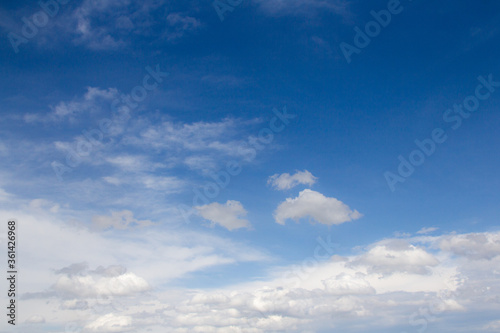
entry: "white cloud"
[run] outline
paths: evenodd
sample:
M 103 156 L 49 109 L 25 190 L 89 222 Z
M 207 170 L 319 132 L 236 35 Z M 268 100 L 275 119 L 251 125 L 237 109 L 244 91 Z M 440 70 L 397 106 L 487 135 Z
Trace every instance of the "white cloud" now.
M 4 190 L 5 189 L 0 188 L 0 202 L 7 201 L 8 201 L 12 198 L 12 194 L 9 193 Z
M 484 329 L 488 331 L 499 332 L 500 332 L 500 320 L 494 320 L 496 321 L 492 321 L 485 325 Z
M 228 200 L 225 204 L 213 203 L 207 205 L 195 207 L 201 216 L 206 219 L 212 222 L 212 224 L 217 224 L 231 231 L 235 229 L 244 228 L 251 228 L 250 222 L 248 220 L 240 218 L 246 216 L 247 212 L 243 207 L 241 203 L 237 201 Z
M 329 11 L 340 15 L 344 17 L 349 16 L 348 2 L 343 0 L 266 0 L 254 0 L 260 7 L 263 11 L 269 15 L 278 16 L 286 15 L 303 16 L 309 16 L 320 11 Z
M 104 315 L 98 318 L 92 322 L 85 326 L 85 331 L 90 332 L 124 332 L 130 330 L 132 323 L 132 318 L 129 316 L 118 316 L 112 313 Z
M 146 158 L 142 156 L 124 155 L 118 155 L 120 156 L 107 157 L 106 161 L 122 170 L 128 171 L 132 171 L 136 172 L 145 170 L 150 168 L 149 163 L 146 163 Z
M 280 204 L 274 213 L 274 217 L 277 223 L 284 224 L 287 219 L 299 220 L 300 218 L 309 217 L 320 223 L 328 225 L 335 225 L 357 219 L 363 216 L 358 211 L 350 209 L 347 205 L 336 199 L 327 197 L 320 193 L 309 189 L 307 189 L 300 192 L 298 198 L 287 198 L 286 201 Z
M 158 176 L 148 175 L 139 177 L 139 182 L 143 184 L 146 188 L 161 191 L 164 193 L 168 193 L 177 192 L 184 186 L 184 182 L 175 177 L 166 177 Z
M 82 97 L 76 98 L 68 102 L 62 101 L 56 105 L 51 107 L 51 112 L 44 116 L 37 114 L 28 114 L 24 115 L 24 120 L 29 123 L 34 122 L 59 122 L 64 120 L 68 120 L 72 122 L 76 121 L 77 117 L 87 113 L 94 113 L 103 109 L 104 104 L 110 105 L 111 101 L 119 96 L 119 91 L 115 88 L 102 89 L 95 87 L 87 87 L 87 91 Z
M 124 180 L 117 177 L 113 177 L 109 176 L 107 177 L 103 177 L 102 179 L 106 182 L 110 184 L 118 186 L 124 183 L 125 182 Z
M 440 249 L 450 252 L 455 255 L 465 257 L 471 260 L 490 260 L 499 256 L 500 254 L 500 233 L 470 233 L 472 234 L 456 235 L 445 237 L 440 241 L 439 246 Z
M 230 263 L 264 261 L 270 259 L 258 250 L 243 244 L 209 234 L 180 229 L 172 230 L 159 223 L 147 228 L 126 229 L 119 232 L 119 236 L 112 232 L 97 233 L 90 230 L 85 223 L 72 224 L 68 223 L 75 217 L 71 217 L 63 221 L 54 215 L 27 214 L 26 210 L 12 211 L 1 210 L 1 215 L 15 217 L 22 223 L 25 259 L 25 275 L 31 277 L 25 279 L 25 291 L 44 290 L 54 278 L 54 268 L 65 267 L 64 271 L 58 270 L 56 274 L 77 275 L 85 275 L 87 264 L 69 265 L 73 263 L 87 262 L 95 266 L 125 265 L 131 272 L 140 272 L 141 277 L 153 285 L 164 283 L 207 268 Z M 127 220 L 133 219 L 133 215 L 125 212 L 125 223 L 121 218 L 123 212 L 117 212 L 118 217 L 104 216 L 104 225 L 108 225 L 108 219 L 112 223 L 117 223 L 122 227 L 129 224 Z M 5 241 L 0 233 L 0 246 Z M 104 274 L 98 269 L 95 274 Z M 106 276 L 113 275 L 108 272 Z M 78 217 L 85 220 L 84 216 Z
M 139 172 L 138 174 L 122 174 L 115 176 L 109 176 L 101 178 L 107 183 L 117 186 L 125 184 L 134 185 L 138 185 L 143 189 L 147 189 L 161 192 L 163 194 L 176 193 L 182 191 L 185 185 L 185 182 L 176 177 L 158 176 L 150 174 L 144 174 Z M 120 161 L 126 164 L 121 165 L 124 169 L 129 167 L 133 169 L 135 168 L 134 164 L 128 166 L 124 160 Z M 117 162 L 115 159 L 113 163 Z
M 423 228 L 418 231 L 417 230 L 417 234 L 426 234 L 434 232 L 435 231 L 439 229 L 435 227 L 425 227 Z
M 391 241 L 378 243 L 367 252 L 351 263 L 354 265 L 362 265 L 368 267 L 368 271 L 386 274 L 398 272 L 408 272 L 416 274 L 425 274 L 429 273 L 429 268 L 439 265 L 439 261 L 431 254 L 422 249 L 410 244 L 404 240 L 393 240 Z
M 117 49 L 124 46 L 125 42 L 118 37 L 113 25 L 105 24 L 111 21 L 117 16 L 119 18 L 123 16 L 116 13 L 123 13 L 129 1 L 115 0 L 98 1 L 90 0 L 85 0 L 73 11 L 66 24 L 66 29 L 76 36 L 73 41 L 77 44 L 82 44 L 87 46 L 88 48 L 96 50 Z M 106 23 L 97 23 L 97 18 L 107 16 L 107 20 L 100 21 Z M 122 23 L 120 26 L 121 31 L 127 26 Z M 133 29 L 133 25 L 128 24 L 129 29 Z
M 428 322 L 428 330 L 450 333 L 457 331 L 453 323 L 467 315 L 475 319 L 460 322 L 464 331 L 473 331 L 479 328 L 494 330 L 498 327 L 497 315 L 500 310 L 500 272 L 495 268 L 500 266 L 500 248 L 495 247 L 500 233 L 485 233 L 418 237 L 405 239 L 387 239 L 357 250 L 351 255 L 310 259 L 318 253 L 313 248 L 303 256 L 312 256 L 297 265 L 270 268 L 270 272 L 253 281 L 217 288 L 189 290 L 162 288 L 166 279 L 166 272 L 179 269 L 180 264 L 207 262 L 214 253 L 207 249 L 208 244 L 224 244 L 227 240 L 217 240 L 209 235 L 195 234 L 184 235 L 182 242 L 194 241 L 189 247 L 175 245 L 181 236 L 159 231 L 130 235 L 127 239 L 101 238 L 101 234 L 90 234 L 82 230 L 74 231 L 66 227 L 54 228 L 54 223 L 14 214 L 24 223 L 25 250 L 26 266 L 25 290 L 33 290 L 33 282 L 45 277 L 43 267 L 54 266 L 54 260 L 69 260 L 79 256 L 101 262 L 111 262 L 113 256 L 134 266 L 133 272 L 141 272 L 141 277 L 125 271 L 125 267 L 108 265 L 92 270 L 85 264 L 72 265 L 56 271 L 54 288 L 59 295 L 36 299 L 25 299 L 23 305 L 27 318 L 36 315 L 44 317 L 48 326 L 66 323 L 76 317 L 89 332 L 120 332 L 146 330 L 153 333 L 228 332 L 266 333 L 279 331 L 308 333 L 330 331 L 332 327 L 339 331 L 382 332 L 401 327 L 401 331 L 411 331 L 409 320 L 425 319 L 418 309 L 430 309 L 437 320 Z M 149 290 L 138 281 L 150 281 L 143 272 L 156 281 Z M 100 307 L 92 306 L 95 302 L 90 295 L 104 295 Z M 238 244 L 230 249 L 245 254 L 249 250 Z M 61 240 L 53 245 L 47 234 Z M 464 243 L 466 251 L 456 251 Z M 70 247 L 73 251 L 60 251 Z M 43 253 L 38 253 L 40 247 L 44 248 Z M 479 245 L 482 238 L 484 246 Z
M 75 45 L 80 45 L 95 51 L 124 49 L 130 45 L 131 37 L 157 34 L 159 38 L 166 37 L 169 42 L 182 37 L 187 33 L 197 30 L 202 26 L 200 20 L 182 13 L 169 13 L 165 22 L 165 17 L 161 11 L 166 11 L 171 9 L 166 7 L 166 1 L 160 0 L 148 0 L 137 2 L 126 0 L 84 0 L 71 10 L 67 9 L 59 14 L 58 20 L 54 22 L 54 26 L 44 30 L 52 34 L 52 40 L 71 40 Z M 163 21 L 156 18 L 155 11 L 159 12 Z
M 312 175 L 309 171 L 306 170 L 302 171 L 296 171 L 296 173 L 292 175 L 285 173 L 280 175 L 276 174 L 268 178 L 268 184 L 271 184 L 275 189 L 280 190 L 285 190 L 290 189 L 300 184 L 305 184 L 311 186 L 316 182 L 317 178 Z
M 127 209 L 123 211 L 117 212 L 115 211 L 111 212 L 111 216 L 101 215 L 102 216 L 97 215 L 92 218 L 92 226 L 97 229 L 106 229 L 111 227 L 117 229 L 125 229 L 136 226 L 142 227 L 154 225 L 152 221 L 146 220 L 139 220 L 135 219 L 133 213 Z
M 200 170 L 204 173 L 208 173 L 211 171 L 216 169 L 217 163 L 213 158 L 214 157 L 207 156 L 193 155 L 195 156 L 190 156 L 185 159 L 184 162 L 190 169 L 196 170 Z
M 130 139 L 131 143 L 144 144 L 157 148 L 173 148 L 178 146 L 182 149 L 187 149 L 193 151 L 198 151 L 208 149 L 221 150 L 236 153 L 236 149 L 231 142 L 222 143 L 222 141 L 235 134 L 239 124 L 236 120 L 226 118 L 219 122 L 176 123 L 168 121 L 155 125 L 150 126 L 140 134 L 140 140 L 136 140 Z
M 166 33 L 166 38 L 170 41 L 178 39 L 184 36 L 188 32 L 196 30 L 201 27 L 201 23 L 198 19 L 189 16 L 182 13 L 172 13 L 167 16 L 166 20 L 169 25 L 170 29 Z
M 29 204 L 29 208 L 33 210 L 43 210 L 47 209 L 51 212 L 53 213 L 57 213 L 60 209 L 60 205 L 52 202 L 49 200 L 39 198 L 37 199 L 31 200 Z
M 118 97 L 118 90 L 114 88 L 102 89 L 94 87 L 88 87 L 87 90 L 82 99 L 76 99 L 70 102 L 61 102 L 54 107 L 52 113 L 48 116 L 52 120 L 61 120 L 65 118 L 69 118 L 71 119 L 84 112 L 94 112 L 97 110 L 101 109 L 101 103 L 104 101 L 108 103 L 112 100 Z
M 94 274 L 88 274 L 64 275 L 59 278 L 53 288 L 60 295 L 64 295 L 64 297 L 78 297 L 83 298 L 90 297 L 113 296 L 126 296 L 147 291 L 150 287 L 146 280 L 132 273 L 125 273 L 114 276 L 108 276 L 91 272 Z
M 244 127 L 256 121 L 246 122 L 228 118 L 213 122 L 199 122 L 189 123 L 162 121 L 141 124 L 136 133 L 132 133 L 126 137 L 126 144 L 137 146 L 147 151 L 153 151 L 156 156 L 161 152 L 167 152 L 173 165 L 177 164 L 188 167 L 193 170 L 201 171 L 205 174 L 216 170 L 217 166 L 224 165 L 230 159 L 244 159 L 252 153 L 252 149 L 248 145 L 247 138 L 243 135 Z
M 329 294 L 336 295 L 360 295 L 375 294 L 376 291 L 364 277 L 365 275 L 361 273 L 357 273 L 355 277 L 348 274 L 342 273 L 338 275 L 324 280 L 323 282 L 325 289 Z

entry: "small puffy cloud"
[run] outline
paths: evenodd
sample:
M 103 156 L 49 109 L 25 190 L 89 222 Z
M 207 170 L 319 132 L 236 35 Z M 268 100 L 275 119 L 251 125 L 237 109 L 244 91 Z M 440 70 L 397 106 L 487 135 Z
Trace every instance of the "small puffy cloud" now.
M 435 227 L 425 227 L 423 228 L 418 231 L 417 230 L 417 234 L 426 234 L 434 232 L 435 231 L 439 229 Z
M 111 313 L 100 317 L 85 326 L 85 332 L 123 332 L 131 329 L 132 322 L 132 318 L 129 316 L 118 316 Z
M 207 220 L 211 221 L 213 225 L 217 224 L 231 231 L 235 229 L 244 228 L 251 228 L 251 225 L 249 221 L 241 218 L 247 215 L 247 211 L 246 211 L 241 203 L 237 201 L 229 200 L 225 204 L 213 203 L 207 205 L 195 207 L 201 216 Z
M 280 204 L 274 213 L 275 221 L 280 224 L 284 224 L 287 219 L 299 220 L 301 218 L 308 217 L 320 223 L 328 225 L 336 225 L 353 220 L 358 219 L 363 216 L 356 210 L 352 210 L 345 204 L 335 198 L 329 198 L 318 192 L 307 189 L 300 192 L 298 198 L 288 198 Z
M 296 173 L 292 175 L 288 173 L 280 174 L 282 175 L 276 174 L 268 178 L 268 182 L 274 189 L 281 190 L 287 190 L 292 188 L 300 184 L 305 184 L 311 186 L 316 182 L 317 178 L 312 175 L 309 171 L 306 170 L 302 171 L 296 171 Z
M 92 218 L 92 227 L 95 229 L 106 229 L 110 228 L 121 229 L 125 229 L 136 226 L 146 226 L 153 225 L 153 222 L 146 220 L 139 220 L 135 219 L 132 212 L 128 210 L 125 210 L 120 212 L 112 212 L 111 216 L 103 215 L 97 215 Z

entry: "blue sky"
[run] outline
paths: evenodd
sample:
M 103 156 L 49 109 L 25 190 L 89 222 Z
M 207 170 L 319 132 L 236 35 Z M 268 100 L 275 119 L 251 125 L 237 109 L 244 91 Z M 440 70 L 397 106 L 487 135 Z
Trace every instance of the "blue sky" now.
M 500 98 L 499 4 L 493 1 L 424 1 L 264 0 L 220 1 L 117 0 L 45 1 L 3 2 L 0 7 L 0 63 L 2 76 L 0 94 L 0 212 L 3 220 L 17 218 L 20 228 L 21 311 L 18 325 L 31 332 L 107 332 L 414 332 L 499 332 L 499 289 L 500 233 L 498 228 L 500 117 L 496 111 Z M 432 319 L 417 312 L 424 307 L 433 313 Z M 7 228 L 3 228 L 0 241 L 5 245 Z M 2 321 L 1 333 L 13 330 Z

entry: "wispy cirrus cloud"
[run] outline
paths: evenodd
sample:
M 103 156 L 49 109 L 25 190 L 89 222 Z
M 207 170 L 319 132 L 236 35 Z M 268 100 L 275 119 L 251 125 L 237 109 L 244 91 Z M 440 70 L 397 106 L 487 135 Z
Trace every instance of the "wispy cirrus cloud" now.
M 168 4 L 164 1 L 147 1 L 140 3 L 127 0 L 109 0 L 100 2 L 92 0 L 86 0 L 77 8 L 73 12 L 67 20 L 68 29 L 74 37 L 73 42 L 78 45 L 83 45 L 94 50 L 116 50 L 129 46 L 130 35 L 151 35 L 156 30 L 161 32 L 157 38 L 164 38 L 169 42 L 177 41 L 185 36 L 198 30 L 203 26 L 200 20 L 184 12 L 172 12 L 165 14 Z
M 200 20 L 186 12 L 179 11 L 169 12 L 168 3 L 162 0 L 148 0 L 140 2 L 125 0 L 107 0 L 101 1 L 85 0 L 77 4 L 51 4 L 47 1 L 49 9 L 52 13 L 48 23 L 35 38 L 35 43 L 39 46 L 51 48 L 57 47 L 64 43 L 68 43 L 94 51 L 122 51 L 133 46 L 132 40 L 138 37 L 146 37 L 155 36 L 159 39 L 164 39 L 168 42 L 174 42 L 198 30 L 203 26 Z M 9 31 L 19 31 L 22 25 L 11 17 L 13 12 L 0 11 L 0 17 L 5 17 L 0 26 Z M 40 10 L 40 6 L 33 6 L 26 9 L 16 11 L 17 16 L 31 16 L 36 10 Z
M 253 0 L 266 14 L 274 16 L 294 15 L 295 16 L 309 16 L 320 11 L 329 11 L 342 16 L 348 16 L 350 15 L 348 2 L 344 0 L 289 0 L 291 1 L 283 0 L 272 0 L 268 1 L 262 0 Z
M 200 20 L 186 14 L 180 13 L 171 13 L 167 16 L 166 20 L 169 26 L 165 32 L 165 36 L 168 41 L 173 41 L 183 37 L 187 33 L 195 31 L 201 27 L 202 27 Z
M 62 101 L 55 105 L 50 107 L 51 111 L 45 114 L 37 113 L 29 113 L 24 115 L 24 119 L 27 123 L 42 122 L 57 122 L 66 121 L 75 122 L 80 117 L 90 114 L 94 114 L 107 108 L 109 109 L 110 102 L 119 97 L 119 91 L 115 88 L 102 89 L 97 87 L 87 87 L 85 94 L 81 97 L 77 97 L 70 101 Z

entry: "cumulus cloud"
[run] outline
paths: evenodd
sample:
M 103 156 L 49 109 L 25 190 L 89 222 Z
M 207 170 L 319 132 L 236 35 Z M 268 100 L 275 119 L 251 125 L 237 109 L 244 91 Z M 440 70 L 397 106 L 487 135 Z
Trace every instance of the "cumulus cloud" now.
M 92 218 L 92 225 L 94 229 L 106 229 L 110 228 L 119 229 L 126 229 L 132 227 L 139 226 L 141 227 L 153 225 L 153 222 L 146 220 L 138 220 L 134 218 L 134 214 L 128 210 L 124 210 L 119 212 L 111 211 L 111 216 L 103 215 L 97 215 Z
M 290 189 L 300 184 L 305 184 L 311 186 L 316 182 L 317 178 L 312 175 L 309 171 L 305 170 L 303 171 L 296 171 L 296 173 L 292 175 L 288 173 L 280 174 L 275 174 L 268 179 L 268 184 L 271 184 L 272 187 L 278 190 L 285 190 Z
M 442 250 L 449 251 L 455 255 L 465 257 L 471 260 L 490 260 L 500 255 L 500 233 L 472 233 L 470 234 L 449 236 L 444 238 L 440 241 L 439 246 Z
M 87 271 L 80 264 L 76 264 L 58 271 L 61 275 L 53 288 L 60 295 L 67 297 L 86 297 L 109 296 L 125 296 L 143 292 L 150 289 L 149 284 L 142 278 L 132 273 L 127 273 L 124 267 L 118 266 L 111 266 L 107 268 L 100 267 L 93 271 Z M 78 274 L 75 274 L 75 268 L 78 268 Z
M 356 295 L 375 294 L 376 291 L 364 277 L 365 275 L 361 273 L 357 273 L 354 277 L 348 274 L 342 273 L 338 275 L 324 280 L 323 282 L 325 289 L 329 294 L 338 295 Z
M 118 316 L 111 313 L 100 317 L 85 326 L 85 332 L 123 332 L 127 331 L 131 329 L 132 319 L 130 316 Z
M 64 318 L 73 316 L 86 317 L 82 324 L 88 332 L 122 332 L 143 330 L 174 333 L 201 332 L 225 333 L 230 332 L 262 333 L 277 332 L 330 332 L 333 326 L 337 331 L 385 332 L 389 330 L 408 331 L 414 330 L 409 321 L 419 322 L 431 314 L 441 322 L 428 321 L 428 329 L 449 333 L 456 332 L 455 322 L 466 315 L 474 319 L 459 322 L 464 331 L 475 331 L 479 328 L 494 330 L 498 328 L 498 320 L 500 285 L 499 272 L 493 268 L 500 266 L 500 249 L 491 246 L 499 236 L 499 232 L 418 237 L 405 239 L 387 239 L 357 250 L 355 254 L 331 257 L 324 253 L 334 254 L 335 249 L 323 248 L 319 253 L 311 247 L 310 256 L 302 264 L 276 268 L 258 280 L 217 288 L 189 290 L 151 290 L 147 293 L 119 292 L 120 288 L 103 293 L 107 284 L 99 281 L 109 281 L 114 277 L 124 278 L 128 274 L 123 267 L 114 265 L 90 270 L 83 264 L 76 264 L 61 269 L 72 292 L 58 290 L 60 295 L 65 295 L 60 305 L 52 300 L 39 306 L 35 310 L 48 308 L 45 318 L 50 323 L 58 319 L 54 314 L 64 311 Z M 116 297 L 123 301 L 112 310 L 105 306 L 93 309 L 95 317 L 88 316 L 91 300 L 86 304 L 81 295 L 107 294 L 109 298 Z M 475 248 L 473 257 L 468 251 L 457 253 L 454 247 L 440 245 L 459 244 L 461 240 L 471 240 Z M 476 247 L 479 236 L 484 236 L 486 254 Z M 478 252 L 490 260 L 473 260 Z M 178 256 L 190 255 L 175 249 Z M 34 300 L 26 300 L 25 307 Z M 428 312 L 418 312 L 423 308 Z
M 286 219 L 291 219 L 298 220 L 305 217 L 308 217 L 320 223 L 328 225 L 336 225 L 357 219 L 363 216 L 356 210 L 352 210 L 345 204 L 335 198 L 329 198 L 318 192 L 308 189 L 300 192 L 298 197 L 294 198 L 287 198 L 286 201 L 280 204 L 274 213 L 275 221 L 280 224 L 285 224 Z
M 244 228 L 251 228 L 251 224 L 248 220 L 241 218 L 247 215 L 247 211 L 246 211 L 241 203 L 237 201 L 229 200 L 225 204 L 213 203 L 207 205 L 195 207 L 201 216 L 206 219 L 212 222 L 212 226 L 213 225 L 217 224 L 231 231 L 235 229 Z
M 439 261 L 431 254 L 422 249 L 410 244 L 406 241 L 402 240 L 392 240 L 392 241 L 380 243 L 371 248 L 368 252 L 364 254 L 351 263 L 353 265 L 363 265 L 368 267 L 368 271 L 385 274 L 389 274 L 397 272 L 408 272 L 416 274 L 426 274 L 430 272 L 429 268 L 439 265 Z

